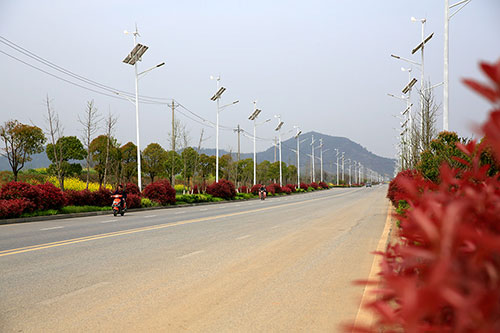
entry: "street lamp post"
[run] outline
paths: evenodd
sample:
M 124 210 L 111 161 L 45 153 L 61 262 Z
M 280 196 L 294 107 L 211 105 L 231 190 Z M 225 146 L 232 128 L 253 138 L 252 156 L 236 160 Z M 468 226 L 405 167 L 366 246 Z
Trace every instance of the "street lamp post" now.
M 342 161 L 342 182 L 345 183 L 344 170 L 344 156 L 345 152 L 342 152 L 342 157 L 341 155 Z
M 300 135 L 302 131 L 300 130 L 298 126 L 294 126 L 297 130 L 295 137 L 297 141 L 297 186 L 301 187 L 300 186 Z
M 222 94 L 225 92 L 226 88 L 224 87 L 219 87 L 220 76 L 219 75 L 216 79 L 217 85 L 217 90 L 216 92 L 211 98 L 212 101 L 216 101 L 217 106 L 216 123 L 216 182 L 220 181 L 219 180 L 219 113 L 224 109 L 229 106 L 233 105 L 239 102 L 240 101 L 236 101 L 232 103 L 225 105 L 221 107 L 219 102 Z M 210 78 L 213 79 L 213 77 Z
M 134 32 L 132 32 L 133 38 L 134 47 L 127 57 L 123 61 L 124 63 L 129 64 L 134 66 L 135 78 L 135 98 L 136 120 L 136 130 L 137 152 L 137 162 L 138 180 L 138 184 L 139 190 L 142 190 L 141 164 L 140 145 L 139 116 L 139 105 L 138 84 L 139 76 L 148 72 L 155 68 L 163 66 L 164 62 L 157 65 L 145 71 L 138 73 L 137 63 L 142 60 L 142 55 L 147 51 L 148 47 L 144 45 L 137 43 L 137 36 L 141 36 L 138 32 L 137 25 Z M 126 29 L 123 33 L 130 34 Z
M 315 139 L 314 141 L 314 136 L 312 136 L 311 141 L 312 157 L 311 155 L 312 161 L 312 182 L 315 182 L 315 167 L 314 154 L 315 146 L 314 148 Z
M 253 174 L 253 185 L 256 185 L 256 129 L 257 125 L 256 120 L 261 111 L 260 109 L 257 109 L 256 105 L 257 101 L 253 101 L 254 106 L 254 110 L 252 114 L 250 115 L 248 119 L 254 122 L 253 131 L 253 146 L 254 150 L 253 163 L 254 167 Z M 271 120 L 269 118 L 266 122 Z
M 276 128 L 275 127 L 275 131 L 278 131 L 279 145 L 279 165 L 280 183 L 280 188 L 282 185 L 282 166 L 281 139 L 281 128 L 284 123 L 284 122 L 281 121 L 281 115 L 275 115 L 275 118 L 278 118 L 278 124 Z
M 336 179 L 337 177 L 336 182 L 337 187 L 339 184 L 339 150 L 336 148 L 335 147 L 336 153 Z

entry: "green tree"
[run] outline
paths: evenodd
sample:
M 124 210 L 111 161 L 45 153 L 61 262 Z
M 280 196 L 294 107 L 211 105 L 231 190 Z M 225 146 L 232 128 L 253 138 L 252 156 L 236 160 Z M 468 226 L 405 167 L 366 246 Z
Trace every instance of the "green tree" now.
M 265 160 L 263 161 L 257 165 L 257 182 L 261 184 L 267 183 L 270 179 L 269 177 L 268 179 L 268 172 L 271 165 L 271 164 L 269 161 Z
M 293 184 L 297 182 L 297 168 L 295 165 L 291 164 L 287 166 L 286 179 L 286 183 L 291 183 Z M 299 183 L 298 185 L 300 185 Z
M 238 173 L 238 181 L 242 182 L 244 184 L 249 184 L 253 182 L 253 160 L 252 158 L 248 158 L 246 159 L 241 160 L 237 163 Z
M 144 172 L 148 174 L 151 179 L 151 182 L 154 182 L 155 177 L 163 174 L 165 170 L 165 164 L 168 156 L 166 151 L 157 143 L 150 143 L 144 150 L 142 153 L 142 159 Z
M 174 176 L 180 172 L 181 172 L 183 164 L 180 155 L 176 152 L 172 150 L 168 151 L 166 156 L 167 156 L 163 166 L 166 174 L 167 175 L 171 176 L 172 175 Z M 171 184 L 175 184 L 174 183 L 171 178 Z
M 86 157 L 87 153 L 81 141 L 75 136 L 68 136 L 64 137 L 60 137 L 56 142 L 55 146 L 51 143 L 47 145 L 46 150 L 47 156 L 52 163 L 49 167 L 49 172 L 58 176 L 60 188 L 64 191 L 64 181 L 65 177 L 81 173 L 82 167 L 80 163 L 70 163 L 69 160 L 82 160 Z
M 213 156 L 209 156 L 205 154 L 201 154 L 199 157 L 199 173 L 202 179 L 204 184 L 206 183 L 206 179 L 211 177 L 215 175 L 215 173 L 216 157 L 212 155 Z
M 17 181 L 18 177 L 18 172 L 24 167 L 25 163 L 31 161 L 31 155 L 43 152 L 43 146 L 46 140 L 42 129 L 35 126 L 31 126 L 20 123 L 16 120 L 9 120 L 0 127 L 0 136 L 3 140 L 6 148 L 2 148 L 3 154 L 8 160 L 14 176 L 14 180 Z
M 108 148 L 108 135 L 101 135 L 92 140 L 90 147 L 90 151 L 92 155 L 92 159 L 95 164 L 94 168 L 98 174 L 99 185 L 102 186 L 109 163 L 115 165 L 120 161 L 121 157 L 119 146 L 116 139 L 112 137 L 109 138 L 109 151 Z
M 461 164 L 453 159 L 453 157 L 458 157 L 467 160 L 467 156 L 456 147 L 456 143 L 466 143 L 467 140 L 459 137 L 456 133 L 444 131 L 439 133 L 438 137 L 430 142 L 430 147 L 422 152 L 420 158 L 417 168 L 425 177 L 435 182 L 437 182 L 439 178 L 439 168 L 444 162 L 451 166 L 451 167 L 462 168 Z
M 137 176 L 137 147 L 133 142 L 129 142 L 124 145 L 120 147 L 121 157 L 121 168 L 122 174 L 126 181 L 129 182 L 131 181 L 132 177 Z
M 194 175 L 194 171 L 196 168 L 196 164 L 198 160 L 198 154 L 195 149 L 191 147 L 187 147 L 182 151 L 181 156 L 182 162 L 183 164 L 182 175 L 184 179 L 185 184 L 189 183 L 191 179 Z
M 235 173 L 235 166 L 232 157 L 230 153 L 229 153 L 219 157 L 219 170 L 220 178 L 222 179 L 231 180 L 231 178 Z

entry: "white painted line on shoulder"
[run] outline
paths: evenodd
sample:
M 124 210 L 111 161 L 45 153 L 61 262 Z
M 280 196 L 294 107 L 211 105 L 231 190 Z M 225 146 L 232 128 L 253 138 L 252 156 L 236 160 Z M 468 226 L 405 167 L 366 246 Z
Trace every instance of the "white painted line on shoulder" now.
M 104 224 L 105 223 L 110 223 L 115 222 L 118 220 L 114 219 L 112 220 L 100 221 L 102 222 L 99 222 Z
M 242 240 L 250 237 L 253 235 L 246 235 L 236 238 L 236 240 Z
M 205 252 L 202 250 L 198 250 L 200 251 L 195 251 L 184 255 L 177 257 L 180 259 L 181 259 L 193 256 L 200 253 Z
M 42 231 L 51 230 L 65 228 L 62 226 L 59 226 L 55 227 L 51 227 L 39 229 Z

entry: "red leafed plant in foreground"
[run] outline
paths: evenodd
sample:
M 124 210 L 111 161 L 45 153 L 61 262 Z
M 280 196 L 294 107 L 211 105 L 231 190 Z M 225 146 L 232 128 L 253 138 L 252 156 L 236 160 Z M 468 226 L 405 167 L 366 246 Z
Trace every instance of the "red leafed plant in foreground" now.
M 380 275 L 380 283 L 376 300 L 368 305 L 377 317 L 377 324 L 369 328 L 355 327 L 354 332 L 409 332 L 500 332 L 500 175 L 488 176 L 489 165 L 480 165 L 480 154 L 489 147 L 496 156 L 496 161 L 500 160 L 500 61 L 493 65 L 482 63 L 481 67 L 491 80 L 491 87 L 471 80 L 463 82 L 495 104 L 487 122 L 481 128 L 485 138 L 480 145 L 473 141 L 465 145 L 458 143 L 457 147 L 465 154 L 470 162 L 456 158 L 465 168 L 452 168 L 445 164 L 441 166 L 438 184 L 422 184 L 431 181 L 402 176 L 395 184 L 399 194 L 391 193 L 390 197 L 407 201 L 410 207 L 404 216 L 400 215 L 401 227 L 399 244 L 389 246 L 383 256 Z

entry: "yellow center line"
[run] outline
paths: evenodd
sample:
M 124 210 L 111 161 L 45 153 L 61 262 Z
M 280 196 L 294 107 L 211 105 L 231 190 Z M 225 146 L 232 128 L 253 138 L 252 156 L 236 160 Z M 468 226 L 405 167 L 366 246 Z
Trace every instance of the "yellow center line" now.
M 309 202 L 335 198 L 353 192 L 349 192 L 321 198 L 317 198 L 274 206 L 239 212 L 200 218 L 191 219 L 177 222 L 171 222 L 153 226 L 143 227 L 121 231 L 112 232 L 96 235 L 82 237 L 48 243 L 41 244 L 18 248 L 0 251 L 0 257 L 34 251 L 66 245 L 80 243 L 95 240 L 118 236 L 125 235 L 147 231 L 162 229 L 182 225 L 207 221 L 211 221 L 225 218 L 265 211 L 273 209 L 302 204 Z

